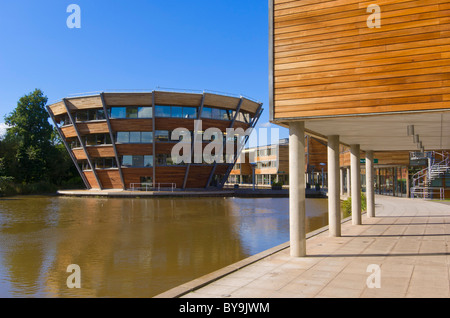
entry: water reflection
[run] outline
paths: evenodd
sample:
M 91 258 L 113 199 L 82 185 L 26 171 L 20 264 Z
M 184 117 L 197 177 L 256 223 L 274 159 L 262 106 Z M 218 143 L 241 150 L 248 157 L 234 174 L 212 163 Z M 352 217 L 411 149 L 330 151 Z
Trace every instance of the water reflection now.
M 13 200 L 0 200 L 0 297 L 31 296 L 48 297 L 151 297 L 168 289 L 208 273 L 259 252 L 285 242 L 289 239 L 288 198 L 244 199 L 235 198 L 173 199 L 118 199 L 50 197 L 18 197 Z M 327 221 L 326 199 L 307 199 L 308 231 L 324 226 Z M 81 269 L 82 289 L 69 289 L 66 285 L 66 280 L 69 275 L 66 271 L 68 264 L 78 264 Z

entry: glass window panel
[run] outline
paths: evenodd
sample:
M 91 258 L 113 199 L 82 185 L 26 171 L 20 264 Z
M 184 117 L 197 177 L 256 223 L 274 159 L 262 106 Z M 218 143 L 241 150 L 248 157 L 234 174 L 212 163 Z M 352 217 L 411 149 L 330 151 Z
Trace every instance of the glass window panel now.
M 117 142 L 120 143 L 129 143 L 129 132 L 118 132 L 117 135 Z
M 97 144 L 97 140 L 96 135 L 90 135 L 86 136 L 86 145 L 91 146 L 95 145 Z
M 98 134 L 97 137 L 97 145 L 102 145 L 106 143 L 105 140 L 105 134 Z
M 96 119 L 98 120 L 102 120 L 106 119 L 105 114 L 103 109 L 100 109 L 96 111 Z
M 141 133 L 139 132 L 130 132 L 130 143 L 140 143 L 141 141 Z
M 138 107 L 127 107 L 126 110 L 126 118 L 138 118 Z
M 222 109 L 220 110 L 221 118 L 221 119 L 225 120 L 229 120 L 227 111 Z
M 175 165 L 175 164 L 171 156 L 170 155 L 166 155 L 166 165 Z
M 221 119 L 221 114 L 220 109 L 214 108 L 212 108 L 212 118 L 215 119 Z
M 153 156 L 151 155 L 145 155 L 144 158 L 144 167 L 152 167 L 153 165 Z
M 182 118 L 183 116 L 183 108 L 179 106 L 172 106 L 171 109 L 171 117 L 178 118 Z
M 132 166 L 137 167 L 143 167 L 144 165 L 144 156 L 138 155 L 134 155 L 136 156 L 132 156 Z
M 165 154 L 157 154 L 156 157 L 156 164 L 159 165 L 166 165 L 166 159 L 167 155 Z
M 105 144 L 112 144 L 111 137 L 109 133 L 107 134 L 105 134 Z
M 144 143 L 152 143 L 153 141 L 153 133 L 151 132 L 142 132 L 141 135 L 141 142 Z
M 112 107 L 111 110 L 111 118 L 126 118 L 126 108 L 124 107 Z
M 203 107 L 202 112 L 202 118 L 212 118 L 212 108 L 207 107 Z
M 193 107 L 183 107 L 183 117 L 185 118 L 189 118 L 194 119 L 192 118 L 197 118 L 197 108 Z
M 169 132 L 167 131 L 161 130 L 157 130 L 155 133 L 155 137 L 156 141 L 169 141 Z
M 77 110 L 76 117 L 76 121 L 87 121 L 88 119 L 88 111 L 86 110 L 79 110 L 78 112 Z
M 171 115 L 170 106 L 155 106 L 155 116 L 158 117 L 170 117 Z
M 87 111 L 88 116 L 88 120 L 90 121 L 98 119 L 97 118 L 97 110 L 92 109 Z
M 138 110 L 138 118 L 152 118 L 152 107 L 139 107 Z
M 131 167 L 133 163 L 133 156 L 129 155 L 124 155 L 122 158 L 122 165 L 127 167 Z

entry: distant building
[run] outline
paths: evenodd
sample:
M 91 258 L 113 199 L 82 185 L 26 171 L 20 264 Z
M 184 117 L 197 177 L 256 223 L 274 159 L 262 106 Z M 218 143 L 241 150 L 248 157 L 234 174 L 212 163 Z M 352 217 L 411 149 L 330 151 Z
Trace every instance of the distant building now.
M 208 160 L 203 155 L 201 162 L 179 163 L 171 155 L 172 148 L 182 139 L 174 140 L 172 133 L 176 128 L 184 128 L 190 132 L 192 138 L 194 130 L 200 135 L 209 128 L 218 128 L 222 134 L 225 145 L 227 128 L 241 128 L 245 130 L 255 126 L 262 112 L 262 104 L 243 97 L 235 97 L 210 93 L 189 93 L 154 91 L 143 93 L 106 93 L 66 98 L 47 107 L 49 112 L 66 147 L 85 184 L 87 189 L 123 189 L 176 187 L 177 189 L 194 188 L 222 187 L 234 163 Z M 205 148 L 209 141 L 201 140 L 201 149 Z M 234 155 L 238 155 L 240 150 L 235 146 Z M 195 123 L 201 120 L 201 128 Z

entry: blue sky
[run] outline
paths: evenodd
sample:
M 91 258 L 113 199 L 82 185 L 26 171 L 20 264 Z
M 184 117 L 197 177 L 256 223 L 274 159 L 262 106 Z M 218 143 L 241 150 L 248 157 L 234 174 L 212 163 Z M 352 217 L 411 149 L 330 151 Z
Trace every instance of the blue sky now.
M 17 0 L 3 1 L 0 11 L 0 121 L 13 110 L 19 98 L 37 88 L 42 89 L 52 103 L 71 94 L 122 89 L 141 89 L 150 90 L 162 88 L 209 90 L 251 97 L 264 103 L 265 110 L 259 124 L 265 126 L 268 121 L 268 1 L 264 0 L 107 0 Z M 65 23 L 70 14 L 65 11 L 72 2 L 81 8 L 81 29 L 69 29 Z M 279 137 L 285 137 L 287 133 L 283 129 Z

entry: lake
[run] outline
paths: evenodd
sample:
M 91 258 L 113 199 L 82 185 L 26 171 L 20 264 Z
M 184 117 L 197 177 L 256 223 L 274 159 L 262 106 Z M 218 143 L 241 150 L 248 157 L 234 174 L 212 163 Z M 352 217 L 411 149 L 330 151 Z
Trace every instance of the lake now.
M 19 196 L 0 199 L 0 297 L 152 297 L 169 289 L 285 242 L 289 241 L 289 202 L 288 198 L 105 198 L 83 198 L 52 196 Z M 327 199 L 306 199 L 307 230 L 312 231 L 328 224 Z M 71 264 L 79 265 L 81 272 L 81 289 L 71 289 L 67 287 L 67 267 Z

